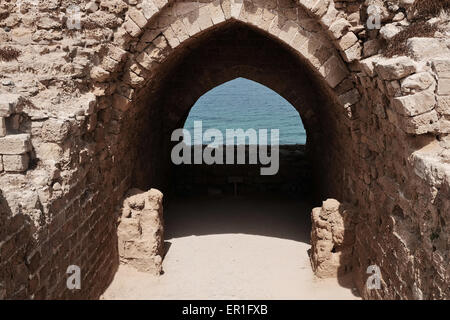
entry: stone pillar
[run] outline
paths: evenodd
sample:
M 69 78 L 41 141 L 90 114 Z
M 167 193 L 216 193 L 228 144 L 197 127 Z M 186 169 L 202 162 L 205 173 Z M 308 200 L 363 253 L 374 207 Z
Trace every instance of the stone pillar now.
M 310 257 L 313 270 L 316 275 L 321 278 L 327 278 L 340 276 L 344 275 L 352 270 L 352 257 L 354 241 L 354 213 L 346 206 L 333 199 L 329 199 L 323 202 L 322 207 L 312 209 L 311 255 Z
M 163 242 L 163 218 L 162 220 L 163 208 L 162 204 L 163 194 L 159 191 L 153 188 L 146 192 L 136 189 L 131 189 L 128 193 L 123 202 L 122 211 L 119 223 L 118 230 L 119 254 L 121 263 L 130 265 L 140 271 L 158 275 L 162 272 Z

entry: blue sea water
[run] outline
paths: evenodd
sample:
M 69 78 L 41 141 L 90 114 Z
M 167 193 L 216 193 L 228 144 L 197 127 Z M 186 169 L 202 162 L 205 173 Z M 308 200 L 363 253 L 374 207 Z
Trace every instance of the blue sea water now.
M 202 96 L 195 104 L 191 110 L 185 123 L 184 128 L 190 131 L 191 137 L 194 137 L 194 121 L 202 121 L 202 128 L 203 132 L 208 129 L 219 129 L 225 138 L 225 129 L 241 129 L 246 130 L 252 128 L 258 131 L 260 129 L 279 129 L 279 145 L 296 144 L 305 144 L 306 140 L 306 133 L 302 122 L 298 112 L 289 102 L 272 90 L 256 82 L 242 78 L 238 78 L 221 85 L 211 90 Z M 236 143 L 249 143 L 241 135 Z M 223 142 L 215 140 L 219 144 Z

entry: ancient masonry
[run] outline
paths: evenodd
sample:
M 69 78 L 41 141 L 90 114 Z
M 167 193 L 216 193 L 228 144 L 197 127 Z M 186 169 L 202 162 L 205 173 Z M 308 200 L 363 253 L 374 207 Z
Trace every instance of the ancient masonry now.
M 336 200 L 332 199 L 327 199 L 323 204 L 321 208 L 314 208 L 312 214 L 312 226 L 311 241 L 312 245 L 311 252 L 311 260 L 314 273 L 321 278 L 337 277 L 348 274 L 352 268 L 352 264 L 354 239 L 354 224 L 353 220 L 356 212 L 352 212 L 351 208 L 347 208 Z
M 159 275 L 162 270 L 163 242 L 162 193 L 154 189 L 144 192 L 138 189 L 131 189 L 124 201 L 118 231 L 119 254 L 122 264 L 129 264 L 140 271 Z
M 382 39 L 390 39 L 415 19 L 414 0 L 341 0 L 202 0 L 198 1 L 158 0 L 48 0 L 8 0 L 0 4 L 0 299 L 98 298 L 111 281 L 119 262 L 118 219 L 123 198 L 131 188 L 164 190 L 170 179 L 170 132 L 182 124 L 194 102 L 209 89 L 239 76 L 260 82 L 282 95 L 299 111 L 308 134 L 307 152 L 313 166 L 314 180 L 322 199 L 335 198 L 343 205 L 328 201 L 312 217 L 325 230 L 313 230 L 313 255 L 323 262 L 329 259 L 315 250 L 345 251 L 345 270 L 352 273 L 355 284 L 363 298 L 441 299 L 450 297 L 449 241 L 450 227 L 450 47 L 448 15 L 440 14 L 427 22 L 440 27 L 432 37 L 413 37 L 407 40 L 408 53 L 388 58 L 383 56 Z M 82 271 L 82 290 L 67 290 L 66 271 L 69 265 L 78 265 Z M 381 290 L 368 290 L 365 284 L 369 265 L 378 265 L 382 274 Z M 366 23 L 368 5 L 378 5 L 381 29 L 369 29 Z M 157 209 L 151 209 L 129 202 L 134 216 L 156 215 Z M 338 215 L 351 215 L 349 229 Z M 322 264 L 324 270 L 339 272 Z M 345 239 L 353 243 L 347 249 Z

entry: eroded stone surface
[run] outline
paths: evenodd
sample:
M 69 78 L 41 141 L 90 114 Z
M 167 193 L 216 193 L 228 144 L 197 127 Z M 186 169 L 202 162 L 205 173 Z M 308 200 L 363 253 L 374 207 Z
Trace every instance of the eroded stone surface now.
M 159 275 L 162 270 L 163 242 L 162 200 L 163 196 L 161 192 L 155 189 L 145 192 L 138 189 L 131 189 L 124 200 L 120 220 L 118 227 L 119 255 L 121 263 L 130 265 L 140 271 Z
M 354 222 L 355 212 L 340 203 L 334 199 L 328 199 L 322 203 L 322 207 L 314 208 L 311 215 L 312 224 L 311 239 L 311 262 L 314 272 L 318 277 L 323 278 L 342 276 L 352 271 L 352 258 L 353 254 L 355 237 L 354 230 Z

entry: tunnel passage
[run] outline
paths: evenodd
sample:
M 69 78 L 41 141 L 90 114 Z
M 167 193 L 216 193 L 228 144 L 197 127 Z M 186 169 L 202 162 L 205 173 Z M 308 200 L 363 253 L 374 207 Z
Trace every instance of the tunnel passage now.
M 327 84 L 320 80 L 308 64 L 279 42 L 250 27 L 234 21 L 206 33 L 178 50 L 181 54 L 174 57 L 170 56 L 162 67 L 158 90 L 144 93 L 136 106 L 140 113 L 137 117 L 140 121 L 131 125 L 141 138 L 129 142 L 144 146 L 134 160 L 137 164 L 135 178 L 136 184 L 139 188 L 160 187 L 163 191 L 168 190 L 172 169 L 170 158 L 170 151 L 174 144 L 169 140 L 174 129 L 182 128 L 191 108 L 202 95 L 213 88 L 228 81 L 241 77 L 255 81 L 275 91 L 292 104 L 301 116 L 308 138 L 305 150 L 309 162 L 313 167 L 314 189 L 319 198 L 326 196 L 339 196 L 342 191 L 342 166 L 348 153 L 336 152 L 346 149 L 345 142 L 348 131 L 341 108 L 333 99 Z M 158 133 L 155 138 L 155 127 Z
M 122 142 L 127 151 L 119 161 L 125 164 L 124 170 L 130 174 L 130 188 L 145 190 L 152 188 L 160 189 L 164 195 L 165 207 L 170 204 L 176 184 L 179 180 L 171 158 L 171 151 L 176 143 L 171 141 L 171 135 L 175 129 L 182 128 L 191 109 L 199 98 L 210 90 L 228 81 L 241 77 L 254 81 L 271 89 L 287 100 L 300 115 L 308 138 L 302 152 L 303 158 L 306 162 L 305 169 L 293 173 L 289 179 L 310 182 L 297 192 L 318 206 L 323 199 L 331 197 L 342 198 L 348 190 L 343 182 L 346 164 L 351 163 L 352 145 L 347 112 L 336 99 L 336 93 L 306 58 L 280 41 L 248 25 L 235 21 L 228 22 L 207 30 L 191 40 L 179 45 L 171 54 L 166 54 L 163 48 L 154 50 L 165 58 L 155 68 L 156 79 L 138 91 L 137 98 L 122 119 Z M 309 59 L 317 59 L 317 63 L 326 64 L 333 56 L 333 48 L 323 38 L 319 38 L 320 44 L 317 50 L 317 45 L 310 49 L 316 54 Z M 342 87 L 333 82 L 336 92 L 346 92 L 352 84 L 344 80 Z M 160 269 L 160 251 L 153 261 L 157 261 L 154 269 Z M 165 48 L 163 39 L 156 41 L 158 46 Z M 122 222 L 127 220 L 122 214 Z M 160 247 L 156 243 L 153 247 Z
M 156 188 L 164 192 L 165 206 L 171 202 L 172 191 L 180 181 L 177 171 L 171 160 L 171 151 L 176 143 L 170 140 L 174 129 L 182 128 L 191 109 L 199 98 L 210 90 L 228 81 L 241 77 L 257 82 L 271 89 L 287 100 L 300 115 L 308 138 L 305 146 L 301 151 L 306 164 L 303 170 L 291 172 L 290 180 L 308 181 L 298 192 L 317 205 L 324 199 L 331 197 L 342 198 L 347 191 L 344 186 L 343 179 L 346 164 L 351 163 L 352 149 L 350 130 L 345 109 L 337 101 L 329 83 L 323 79 L 307 60 L 278 40 L 250 26 L 235 21 L 231 21 L 204 32 L 197 37 L 180 45 L 156 67 L 157 81 L 143 87 L 133 105 L 131 114 L 126 115 L 129 119 L 122 120 L 125 127 L 122 132 L 130 137 L 122 137 L 127 143 L 129 163 L 133 163 L 131 182 L 133 187 L 143 190 Z M 324 51 L 313 48 L 318 62 L 325 64 L 334 55 L 329 43 L 323 42 L 319 47 Z M 346 82 L 334 89 L 338 91 L 347 91 L 351 83 Z M 282 176 L 277 177 L 284 180 Z

